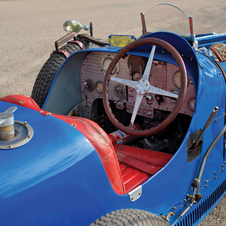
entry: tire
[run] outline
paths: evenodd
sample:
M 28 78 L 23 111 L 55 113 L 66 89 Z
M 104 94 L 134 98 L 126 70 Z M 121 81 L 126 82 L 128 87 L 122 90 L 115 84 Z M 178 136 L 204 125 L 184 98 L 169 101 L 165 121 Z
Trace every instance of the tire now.
M 45 101 L 53 81 L 57 72 L 63 63 L 66 59 L 66 57 L 62 54 L 58 52 L 54 52 L 45 63 L 39 73 L 37 77 L 33 87 L 31 96 L 39 106 L 41 108 L 43 105 Z M 61 48 L 61 49 L 66 50 L 69 54 L 70 55 L 75 52 L 81 50 L 80 46 L 76 44 L 72 43 L 67 43 L 66 45 Z
M 126 225 L 133 226 L 169 226 L 169 225 L 166 221 L 155 215 L 151 213 L 145 211 L 133 209 L 122 209 L 110 213 L 100 218 L 91 224 L 90 226 L 108 226 L 106 225 L 113 226 L 128 226 Z

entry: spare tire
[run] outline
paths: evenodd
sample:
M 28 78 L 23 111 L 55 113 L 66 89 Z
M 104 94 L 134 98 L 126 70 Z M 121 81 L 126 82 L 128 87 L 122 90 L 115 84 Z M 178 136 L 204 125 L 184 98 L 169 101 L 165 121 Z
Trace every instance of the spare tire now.
M 63 63 L 66 59 L 65 55 L 59 52 L 53 52 L 53 53 L 45 63 L 41 69 L 37 77 L 33 87 L 31 96 L 39 106 L 41 108 L 45 102 L 47 96 L 53 81 L 58 71 Z M 74 43 L 68 43 L 60 49 L 65 50 L 66 50 L 69 55 L 80 50 L 81 50 L 81 48 L 78 44 Z

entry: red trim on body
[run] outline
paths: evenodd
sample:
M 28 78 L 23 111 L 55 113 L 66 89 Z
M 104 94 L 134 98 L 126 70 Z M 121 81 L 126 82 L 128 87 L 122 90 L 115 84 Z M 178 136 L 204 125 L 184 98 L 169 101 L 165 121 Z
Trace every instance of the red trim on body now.
M 51 115 L 54 116 L 65 121 L 66 122 L 72 125 L 82 133 L 89 141 L 93 146 L 97 152 L 102 162 L 112 187 L 116 193 L 121 194 L 125 194 L 125 190 L 123 181 L 119 166 L 119 163 L 113 146 L 108 136 L 99 125 L 89 119 L 70 116 L 65 116 L 53 114 Z
M 15 104 L 28 108 L 39 111 L 41 110 L 37 103 L 30 97 L 29 96 L 21 95 L 7 95 L 9 96 L 2 97 L 1 100 L 7 102 Z

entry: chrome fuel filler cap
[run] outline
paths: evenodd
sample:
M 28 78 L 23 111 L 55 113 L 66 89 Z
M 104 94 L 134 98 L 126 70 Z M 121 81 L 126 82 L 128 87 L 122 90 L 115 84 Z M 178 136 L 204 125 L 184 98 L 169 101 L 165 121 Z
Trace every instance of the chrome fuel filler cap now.
M 14 113 L 17 109 L 17 107 L 13 106 L 9 108 L 5 111 L 6 112 L 0 113 L 0 149 L 11 149 L 19 147 L 25 144 L 30 141 L 30 140 L 33 136 L 33 131 L 32 127 L 25 122 L 18 121 L 14 121 Z

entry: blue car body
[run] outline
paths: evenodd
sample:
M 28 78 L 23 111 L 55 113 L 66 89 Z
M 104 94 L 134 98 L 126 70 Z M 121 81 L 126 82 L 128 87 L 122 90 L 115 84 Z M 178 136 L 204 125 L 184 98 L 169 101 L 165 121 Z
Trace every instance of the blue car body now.
M 155 38 L 163 40 L 172 45 L 182 56 L 188 73 L 194 86 L 195 94 L 195 107 L 188 127 L 179 147 L 170 160 L 161 169 L 142 184 L 142 193 L 136 201 L 131 201 L 129 193 L 119 195 L 112 187 L 98 153 L 92 143 L 79 129 L 52 115 L 42 115 L 39 111 L 22 106 L 16 103 L 6 102 L 3 98 L 0 102 L 0 112 L 4 112 L 12 106 L 18 107 L 13 116 L 16 121 L 27 122 L 32 128 L 34 132 L 33 136 L 29 142 L 17 148 L 0 150 L 0 224 L 7 226 L 56 226 L 89 225 L 100 217 L 118 209 L 140 209 L 165 217 L 172 212 L 169 224 L 176 222 L 176 226 L 189 225 L 198 225 L 216 205 L 224 195 L 226 190 L 225 170 L 225 139 L 223 134 L 213 148 L 206 161 L 198 190 L 202 196 L 199 202 L 191 206 L 182 217 L 181 213 L 191 204 L 188 194 L 192 195 L 194 187 L 194 181 L 206 152 L 218 135 L 225 128 L 225 101 L 226 92 L 224 72 L 226 68 L 226 62 L 217 62 L 205 52 L 195 51 L 190 42 L 183 37 L 167 32 L 158 32 L 145 35 L 140 39 Z M 53 81 L 51 89 L 43 107 L 44 111 L 53 112 L 54 102 L 63 102 L 62 93 L 58 93 L 59 87 L 55 87 L 64 77 L 73 83 L 75 95 L 71 97 L 67 96 L 70 104 L 64 103 L 56 113 L 61 115 L 71 109 L 82 101 L 81 70 L 84 61 L 88 55 L 97 52 L 112 54 L 117 53 L 122 47 L 103 47 L 80 51 L 70 56 L 64 63 Z M 188 163 L 188 141 L 190 136 L 199 129 L 203 129 L 215 106 L 219 107 L 217 113 L 202 137 L 201 153 Z M 211 45 L 217 42 L 226 43 L 226 36 L 210 34 L 197 36 L 199 44 L 198 49 L 204 47 L 208 49 Z M 147 46 L 139 46 L 126 54 L 148 58 L 152 48 L 151 44 Z M 163 52 L 161 47 L 157 47 L 154 59 L 176 65 L 175 59 L 169 54 Z

